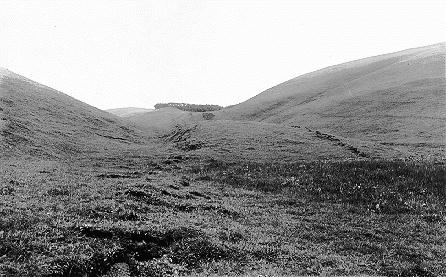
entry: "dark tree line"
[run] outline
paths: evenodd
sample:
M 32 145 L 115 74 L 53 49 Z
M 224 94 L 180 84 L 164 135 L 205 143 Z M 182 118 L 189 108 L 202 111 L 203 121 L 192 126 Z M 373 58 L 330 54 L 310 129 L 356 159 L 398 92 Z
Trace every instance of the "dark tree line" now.
M 195 112 L 206 112 L 219 110 L 223 108 L 223 107 L 216 105 L 210 105 L 206 104 L 204 105 L 196 104 L 178 103 L 174 103 L 170 102 L 172 103 L 159 103 L 154 106 L 156 110 L 157 109 L 169 107 L 172 107 L 177 108 L 184 111 Z

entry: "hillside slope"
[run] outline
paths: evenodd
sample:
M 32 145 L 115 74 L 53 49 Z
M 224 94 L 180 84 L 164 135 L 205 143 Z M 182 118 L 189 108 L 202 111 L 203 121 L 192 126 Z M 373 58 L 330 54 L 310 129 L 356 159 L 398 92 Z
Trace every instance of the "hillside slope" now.
M 135 115 L 153 111 L 153 109 L 140 108 L 132 107 L 123 107 L 125 108 L 107 109 L 106 111 L 117 116 L 122 117 L 127 117 Z
M 281 162 L 327 160 L 349 160 L 375 158 L 403 158 L 407 156 L 392 147 L 334 135 L 296 125 L 290 125 L 261 122 L 244 122 L 233 120 L 212 120 L 206 117 L 209 113 L 187 112 L 172 108 L 164 108 L 152 112 L 134 115 L 125 118 L 141 128 L 166 139 L 169 145 L 175 145 L 177 149 L 184 150 L 193 156 L 218 158 L 223 160 L 240 161 L 270 161 Z
M 1 72 L 0 91 L 1 133 L 0 150 L 3 155 L 28 154 L 40 156 L 64 156 L 68 157 L 76 154 L 105 151 L 124 145 L 147 141 L 144 134 L 118 118 L 108 113 L 95 108 L 55 90 L 37 83 L 2 68 Z
M 176 125 L 181 124 L 186 124 L 192 122 L 201 117 L 200 113 L 194 113 L 180 110 L 172 107 L 168 107 L 155 110 L 155 111 L 138 114 L 135 114 L 125 118 L 132 122 L 141 128 L 146 130 L 150 132 L 160 132 L 162 133 L 168 131 Z
M 288 125 L 300 125 L 333 133 L 341 136 L 386 144 L 419 156 L 421 158 L 444 158 L 445 152 L 446 112 L 445 43 L 433 45 L 364 59 L 326 68 L 318 71 L 303 75 L 273 87 L 242 103 L 216 112 L 216 119 L 225 119 L 274 123 L 282 123 Z
M 174 143 L 177 147 L 197 156 L 210 157 L 230 162 L 238 161 L 273 162 L 278 163 L 337 160 L 357 160 L 387 158 L 394 159 L 403 158 L 404 154 L 396 151 L 391 147 L 333 135 L 295 125 L 291 126 L 261 122 L 244 122 L 228 120 L 218 120 L 214 121 L 197 121 L 193 123 L 176 125 L 165 137 L 169 141 Z

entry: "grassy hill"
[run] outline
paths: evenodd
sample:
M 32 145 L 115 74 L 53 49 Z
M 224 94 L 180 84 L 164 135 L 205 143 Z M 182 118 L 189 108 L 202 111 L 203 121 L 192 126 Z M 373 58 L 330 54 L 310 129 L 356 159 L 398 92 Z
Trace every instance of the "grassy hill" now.
M 446 110 L 445 43 L 433 45 L 364 59 L 330 67 L 300 76 L 271 88 L 240 104 L 215 112 L 216 119 L 225 119 L 299 125 L 346 137 L 381 143 L 417 155 L 420 159 L 445 158 Z
M 156 134 L 169 144 L 196 157 L 207 158 L 211 157 L 225 160 L 242 161 L 268 161 L 287 162 L 325 160 L 385 159 L 399 159 L 408 157 L 406 153 L 395 149 L 394 147 L 366 141 L 338 136 L 301 126 L 250 121 L 218 120 L 205 119 L 207 113 L 186 112 L 173 108 L 165 108 L 152 112 L 131 116 L 125 118 L 144 130 Z
M 195 121 L 201 117 L 200 113 L 196 113 L 184 111 L 171 107 L 167 107 L 156 110 L 152 112 L 133 115 L 126 118 L 128 120 L 143 129 L 150 132 L 154 132 L 163 133 L 168 131 L 176 125 L 181 124 L 186 124 Z
M 138 114 L 149 112 L 153 111 L 153 109 L 149 109 L 132 107 L 124 107 L 126 108 L 107 109 L 106 111 L 113 114 L 117 116 L 123 117 L 127 117 L 132 116 Z
M 191 155 L 214 158 L 227 161 L 248 162 L 277 162 L 281 163 L 290 162 L 305 162 L 327 160 L 352 160 L 404 158 L 404 154 L 388 146 L 337 136 L 303 127 L 261 122 L 223 120 L 196 121 L 185 124 L 179 124 L 172 128 L 164 137 L 169 142 L 173 142 L 177 148 L 187 151 Z
M 102 277 L 121 276 L 288 276 L 437 277 L 446 275 L 446 175 L 444 162 L 433 162 L 427 157 L 423 160 L 403 160 L 409 146 L 396 146 L 396 134 L 384 142 L 361 133 L 357 136 L 348 133 L 355 125 L 342 132 L 336 128 L 309 119 L 323 116 L 317 113 L 301 114 L 305 124 L 298 124 L 300 117 L 281 118 L 286 112 L 301 111 L 288 103 L 299 97 L 292 88 L 284 99 L 282 89 L 273 95 L 259 95 L 259 102 L 249 102 L 211 114 L 186 112 L 171 108 L 121 118 L 97 109 L 52 89 L 5 70 L 0 70 L 0 276 L 98 276 Z M 397 100 L 406 98 L 405 92 L 433 109 L 421 110 L 428 114 L 442 111 L 435 100 L 442 102 L 437 77 L 426 80 L 438 58 L 430 51 L 410 50 L 405 58 L 426 60 L 425 69 L 415 72 L 399 90 L 384 89 Z M 353 105 L 347 96 L 327 93 L 313 100 L 322 107 L 330 107 L 345 116 L 340 124 L 353 123 L 364 124 L 367 112 L 381 124 L 377 115 L 384 111 L 362 111 L 367 105 Z M 381 57 L 336 67 L 328 84 L 334 82 L 347 71 L 359 78 L 365 78 L 393 65 Z M 412 124 L 404 123 L 396 132 L 408 140 Z M 328 69 L 307 75 L 307 80 L 325 75 L 332 70 Z M 389 108 L 371 97 L 370 106 Z M 363 100 L 368 94 L 358 90 L 354 93 Z M 379 125 L 375 135 L 385 137 L 379 131 L 387 125 Z M 264 99 L 279 100 L 280 105 L 273 105 Z M 414 80 L 420 80 L 419 91 L 414 89 Z M 426 134 L 435 139 L 436 132 Z M 314 93 L 309 87 L 306 96 Z M 390 75 L 387 82 L 395 82 Z M 379 99 L 386 99 L 381 92 Z
M 84 103 L 55 90 L 3 69 L 1 74 L 0 91 L 1 134 L 0 149 L 3 156 L 7 155 L 60 156 L 69 157 L 73 155 L 84 153 L 97 153 L 131 145 L 146 142 L 148 136 L 139 131 L 128 123 L 123 121 L 119 118 Z
M 443 160 L 446 156 L 446 102 L 445 43 L 433 45 L 354 61 L 330 67 L 300 76 L 271 88 L 240 104 L 205 114 L 186 112 L 171 108 L 127 117 L 127 119 L 144 129 L 164 133 L 179 125 L 184 125 L 183 129 L 196 125 L 202 128 L 194 128 L 192 133 L 204 140 L 208 140 L 207 149 L 214 154 L 224 148 L 226 134 L 231 134 L 232 145 L 227 153 L 230 157 L 234 156 L 256 157 L 237 147 L 249 142 L 260 143 L 256 146 L 268 152 L 273 159 L 280 159 L 285 152 L 298 152 L 302 155 L 288 155 L 300 160 L 310 157 L 305 153 L 317 153 L 311 157 L 347 158 L 342 148 L 337 146 L 339 139 L 348 140 L 347 145 L 367 145 L 368 156 L 392 159 L 398 157 L 425 160 Z M 291 150 L 286 147 L 277 148 L 276 134 L 283 134 L 287 137 L 293 137 L 298 132 L 303 137 L 318 132 L 318 139 L 308 144 L 295 144 Z M 323 138 L 335 147 L 317 147 Z M 239 122 L 258 122 L 252 124 Z M 319 155 L 321 150 L 325 155 Z

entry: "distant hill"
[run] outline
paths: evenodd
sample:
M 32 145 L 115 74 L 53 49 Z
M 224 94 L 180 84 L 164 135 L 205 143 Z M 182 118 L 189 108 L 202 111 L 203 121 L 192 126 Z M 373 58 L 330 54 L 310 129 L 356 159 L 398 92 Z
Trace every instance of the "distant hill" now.
M 140 108 L 134 107 L 124 107 L 126 108 L 107 109 L 106 111 L 117 116 L 122 117 L 127 117 L 139 114 L 153 111 L 153 109 Z
M 222 107 L 217 105 L 202 105 L 198 104 L 176 103 L 159 103 L 155 105 L 156 110 L 150 110 L 134 108 L 127 108 L 108 110 L 107 111 L 121 117 L 124 117 L 138 126 L 147 131 L 164 132 L 169 130 L 176 125 L 199 121 L 212 119 L 214 116 L 213 112 L 222 109 Z
M 126 145 L 146 142 L 146 135 L 136 129 L 130 124 L 108 113 L 88 105 L 67 95 L 1 68 L 0 75 L 0 128 L 1 133 L 0 148 L 1 155 L 32 155 L 58 157 L 62 156 L 67 157 L 83 153 L 92 153 L 111 150 Z
M 215 112 L 216 119 L 251 121 L 303 126 L 350 138 L 380 143 L 417 155 L 421 158 L 438 157 L 445 158 L 446 110 L 445 43 L 432 45 L 364 59 L 330 67 L 300 76 L 271 88 L 240 104 Z
M 184 124 L 196 121 L 196 119 L 201 117 L 201 114 L 197 114 L 190 112 L 180 110 L 176 108 L 171 107 L 161 108 L 149 113 L 145 113 L 137 114 L 125 118 L 141 128 L 147 131 L 153 132 L 165 132 L 169 130 L 176 125 L 180 124 Z
M 154 106 L 157 109 L 172 107 L 172 108 L 176 108 L 183 111 L 196 112 L 208 112 L 220 110 L 224 107 L 218 105 L 200 104 L 177 103 L 175 103 L 171 102 L 169 103 L 159 103 Z

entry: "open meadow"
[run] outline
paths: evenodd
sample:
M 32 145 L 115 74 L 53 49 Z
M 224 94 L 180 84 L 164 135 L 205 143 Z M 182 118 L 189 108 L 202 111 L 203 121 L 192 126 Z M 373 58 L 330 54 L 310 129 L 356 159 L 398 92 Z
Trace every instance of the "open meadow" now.
M 0 70 L 0 276 L 101 276 L 340 276 L 435 277 L 446 276 L 446 196 L 444 63 L 444 43 L 347 63 L 301 76 L 271 89 L 241 104 L 213 111 L 201 112 L 185 111 L 170 107 L 147 111 L 135 108 L 115 110 L 121 117 L 95 108 L 59 92 L 6 70 Z

